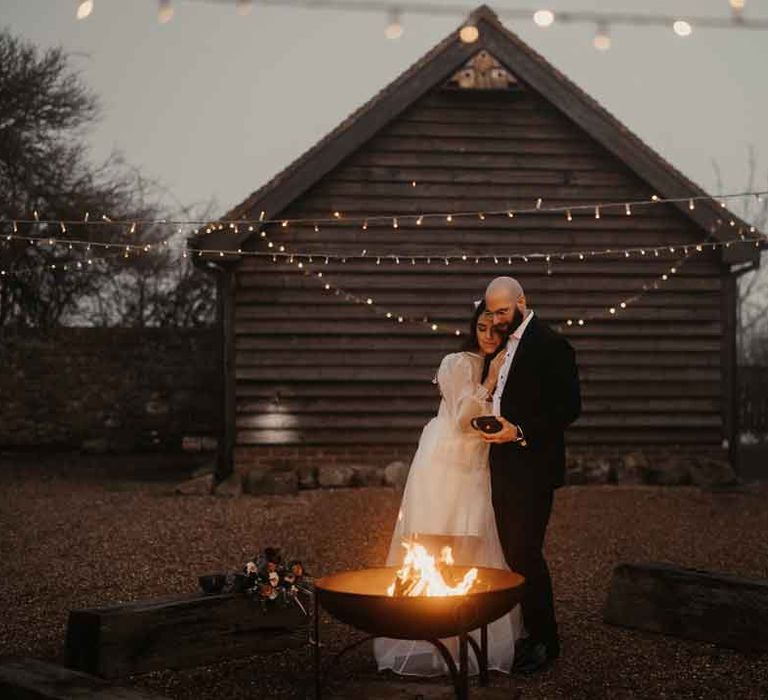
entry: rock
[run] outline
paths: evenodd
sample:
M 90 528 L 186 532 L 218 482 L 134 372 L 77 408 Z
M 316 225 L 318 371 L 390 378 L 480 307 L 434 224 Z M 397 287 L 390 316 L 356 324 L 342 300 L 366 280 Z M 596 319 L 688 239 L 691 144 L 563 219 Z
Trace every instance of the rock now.
M 387 465 L 384 470 L 384 483 L 388 486 L 394 487 L 399 490 L 403 490 L 409 473 L 410 466 L 404 462 L 400 461 L 394 461 Z
M 324 488 L 341 487 L 346 487 L 354 485 L 356 474 L 355 468 L 348 465 L 323 465 L 318 468 L 318 482 L 320 486 Z
M 106 454 L 109 450 L 109 443 L 107 439 L 103 438 L 92 438 L 84 441 L 81 445 L 82 452 L 89 454 Z
M 682 485 L 690 483 L 691 475 L 691 468 L 692 460 L 684 456 L 674 456 L 653 461 L 649 461 L 643 469 L 644 482 L 653 485 Z
M 145 410 L 148 415 L 163 415 L 168 414 L 170 409 L 168 401 L 163 399 L 159 393 L 154 392 L 151 399 L 145 403 Z
M 690 474 L 692 483 L 698 486 L 706 488 L 714 488 L 733 485 L 737 483 L 737 476 L 728 461 L 704 457 L 695 460 L 691 463 Z
M 586 483 L 604 484 L 614 480 L 614 470 L 610 460 L 604 457 L 591 457 L 583 460 L 581 467 L 584 477 Z
M 242 495 L 243 491 L 243 477 L 241 473 L 235 471 L 222 481 L 215 487 L 214 494 L 223 497 L 238 497 Z
M 384 482 L 384 468 L 368 465 L 353 465 L 355 472 L 354 484 L 360 486 L 381 486 Z
M 180 495 L 208 495 L 212 492 L 214 484 L 214 475 L 211 473 L 191 478 L 180 483 L 175 487 L 174 492 Z
M 299 479 L 296 470 L 291 468 L 274 466 L 272 467 L 260 468 L 249 471 L 245 478 L 245 491 L 252 495 L 292 495 L 297 493 L 299 488 Z
M 618 484 L 625 485 L 635 485 L 642 484 L 644 480 L 644 473 L 648 467 L 648 460 L 644 453 L 636 451 L 624 455 L 618 463 L 616 471 L 616 479 Z
M 191 477 L 198 477 L 209 474 L 215 474 L 217 465 L 215 460 L 210 460 L 196 467 L 191 473 Z
M 299 489 L 314 489 L 318 487 L 318 469 L 313 465 L 302 465 L 297 469 Z
M 203 437 L 201 440 L 201 451 L 215 451 L 218 446 L 218 442 L 216 438 L 210 437 Z
M 565 474 L 565 481 L 566 485 L 583 485 L 587 483 L 587 481 L 581 466 L 568 468 Z
M 202 447 L 202 442 L 200 437 L 192 436 L 184 436 L 182 439 L 182 450 L 186 452 L 197 452 L 201 451 Z

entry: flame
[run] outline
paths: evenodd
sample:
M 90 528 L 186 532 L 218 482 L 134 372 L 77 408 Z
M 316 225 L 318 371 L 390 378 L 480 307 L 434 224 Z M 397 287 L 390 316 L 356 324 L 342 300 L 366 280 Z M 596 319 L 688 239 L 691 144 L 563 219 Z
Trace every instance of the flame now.
M 478 570 L 473 568 L 466 572 L 461 582 L 454 586 L 450 586 L 445 580 L 440 570 L 440 565 L 452 566 L 454 562 L 451 547 L 447 546 L 442 548 L 438 565 L 434 556 L 429 554 L 425 547 L 419 544 L 410 542 L 402 542 L 406 552 L 402 568 L 397 571 L 395 580 L 387 589 L 387 596 L 453 596 L 466 594 L 477 580 Z

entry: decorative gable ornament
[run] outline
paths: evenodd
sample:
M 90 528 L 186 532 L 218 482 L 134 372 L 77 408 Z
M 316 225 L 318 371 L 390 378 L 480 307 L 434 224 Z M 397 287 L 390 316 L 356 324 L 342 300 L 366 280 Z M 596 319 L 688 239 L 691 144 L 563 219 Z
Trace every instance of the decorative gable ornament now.
M 466 62 L 464 66 L 451 77 L 448 86 L 464 89 L 488 90 L 513 89 L 519 88 L 518 80 L 492 55 L 486 50 L 481 50 Z

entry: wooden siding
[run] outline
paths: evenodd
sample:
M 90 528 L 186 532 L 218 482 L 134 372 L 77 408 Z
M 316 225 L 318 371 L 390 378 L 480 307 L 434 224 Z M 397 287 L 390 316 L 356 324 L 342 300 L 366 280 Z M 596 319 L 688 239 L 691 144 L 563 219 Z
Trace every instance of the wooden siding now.
M 677 246 L 702 240 L 703 233 L 674 207 L 662 204 L 634 209 L 632 217 L 619 210 L 603 210 L 598 221 L 591 212 L 574 212 L 573 222 L 548 212 L 505 219 L 407 222 L 398 228 L 371 224 L 367 230 L 343 220 L 315 231 L 312 226 L 271 227 L 270 236 L 291 251 L 359 254 L 364 247 L 372 259 L 324 264 L 321 257 L 307 266 L 348 291 L 408 316 L 428 315 L 437 322 L 465 329 L 475 300 L 493 276 L 507 273 L 522 281 L 531 306 L 546 321 L 561 328 L 577 350 L 583 394 L 583 414 L 568 435 L 573 446 L 718 446 L 724 438 L 721 339 L 724 329 L 721 265 L 715 253 L 704 251 L 685 263 L 674 277 L 617 318 L 590 319 L 658 278 L 681 255 L 609 256 L 578 261 L 553 259 L 550 275 L 543 262 L 457 263 L 446 266 L 437 254 L 501 255 L 654 245 Z M 457 348 L 458 338 L 432 332 L 427 326 L 400 325 L 322 289 L 321 282 L 287 263 L 246 257 L 236 271 L 235 311 L 236 445 L 416 443 L 422 427 L 437 408 L 439 396 L 431 380 L 442 355 Z M 533 93 L 435 90 L 401 115 L 280 215 L 289 218 L 328 218 L 334 210 L 349 215 L 530 208 L 540 196 L 546 206 L 649 198 L 654 192 L 597 143 Z M 377 266 L 372 258 L 403 253 L 437 256 L 432 264 L 388 261 Z M 563 326 L 565 318 L 587 318 L 584 328 Z M 249 246 L 265 251 L 264 243 L 252 238 Z

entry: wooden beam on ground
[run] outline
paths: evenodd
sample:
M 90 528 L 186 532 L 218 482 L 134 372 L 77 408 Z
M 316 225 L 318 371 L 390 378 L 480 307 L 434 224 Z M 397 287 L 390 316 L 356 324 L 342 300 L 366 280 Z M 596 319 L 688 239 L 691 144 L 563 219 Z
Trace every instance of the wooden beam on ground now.
M 113 678 L 165 668 L 182 668 L 251 655 L 258 652 L 280 650 L 305 645 L 308 638 L 308 618 L 296 605 L 264 612 L 259 602 L 244 594 L 190 594 L 126 603 L 103 607 L 70 611 L 66 639 L 67 666 L 107 678 Z
M 52 700 L 78 698 L 93 698 L 97 700 L 162 700 L 165 696 L 140 691 L 135 689 L 121 687 L 99 678 L 61 666 L 36 659 L 21 657 L 0 660 L 0 696 L 6 700 Z
M 768 651 L 768 581 L 679 567 L 664 563 L 622 563 L 615 568 L 610 590 L 604 611 L 604 621 L 610 624 L 707 642 L 747 651 Z

